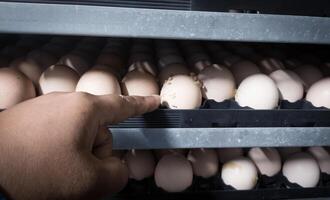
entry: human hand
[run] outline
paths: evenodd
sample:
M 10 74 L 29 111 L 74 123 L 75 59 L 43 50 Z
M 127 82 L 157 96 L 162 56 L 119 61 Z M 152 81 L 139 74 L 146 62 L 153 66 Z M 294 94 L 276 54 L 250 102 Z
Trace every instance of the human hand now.
M 42 199 L 96 199 L 111 192 L 117 192 L 124 187 L 128 179 L 128 172 L 126 166 L 117 158 L 111 156 L 112 138 L 105 125 L 118 123 L 131 116 L 139 115 L 156 109 L 160 103 L 159 97 L 155 96 L 149 97 L 125 97 L 113 95 L 96 96 L 85 93 L 52 93 L 30 100 L 26 101 L 0 113 L 0 184 L 8 194 L 10 198 L 17 200 Z

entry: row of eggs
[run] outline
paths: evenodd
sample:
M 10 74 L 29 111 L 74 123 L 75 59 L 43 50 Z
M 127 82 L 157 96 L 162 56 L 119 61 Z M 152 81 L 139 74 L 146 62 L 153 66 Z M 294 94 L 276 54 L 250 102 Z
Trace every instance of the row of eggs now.
M 245 78 L 236 90 L 231 72 L 227 69 L 218 65 L 213 65 L 206 68 L 196 77 L 182 74 L 171 76 L 166 80 L 162 87 L 160 92 L 162 104 L 163 105 L 173 109 L 193 109 L 199 107 L 202 102 L 202 97 L 209 99 L 213 99 L 219 102 L 234 97 L 241 107 L 247 106 L 256 109 L 272 109 L 276 107 L 280 98 L 288 100 L 293 97 L 295 102 L 303 97 L 302 83 L 291 78 L 292 77 L 299 78 L 287 70 L 278 70 L 274 72 L 269 76 L 262 74 L 255 74 Z M 69 92 L 78 91 L 87 92 L 96 95 L 117 94 L 147 96 L 148 95 L 159 94 L 159 87 L 155 78 L 150 74 L 138 69 L 132 71 L 126 74 L 122 81 L 121 88 L 116 77 L 106 66 L 97 66 L 83 74 L 80 78 L 78 74 L 70 68 L 62 64 L 58 64 L 50 67 L 43 72 L 38 79 L 26 73 L 38 86 L 40 94 L 45 94 L 56 91 Z M 36 96 L 33 84 L 22 73 L 10 68 L 2 68 L 0 71 L 0 91 L 4 97 L 0 103 L 0 108 L 6 108 L 16 104 L 24 100 Z M 323 78 L 312 85 L 308 91 L 306 97 L 314 106 L 330 108 L 330 78 Z
M 183 149 L 154 150 L 154 154 L 151 150 L 128 150 L 124 155 L 116 152 L 115 155 L 124 161 L 128 168 L 130 179 L 140 181 L 153 176 L 157 186 L 168 192 L 180 192 L 185 190 L 192 184 L 193 176 L 201 177 L 206 179 L 216 175 L 220 172 L 223 183 L 237 190 L 247 190 L 255 188 L 258 181 L 259 174 L 270 178 L 282 173 L 290 183 L 296 184 L 302 187 L 315 187 L 319 182 L 320 177 L 322 173 L 330 175 L 330 154 L 328 150 L 322 147 L 311 147 L 304 151 L 299 148 L 259 148 L 255 147 L 248 150 L 246 157 L 241 148 L 216 149 L 191 149 L 188 153 Z

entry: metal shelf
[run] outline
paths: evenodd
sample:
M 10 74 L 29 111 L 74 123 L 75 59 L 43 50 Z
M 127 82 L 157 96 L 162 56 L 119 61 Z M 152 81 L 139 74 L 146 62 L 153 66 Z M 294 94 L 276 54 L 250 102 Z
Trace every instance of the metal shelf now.
M 28 3 L 0 2 L 0 32 L 5 33 L 59 34 L 78 35 L 134 37 L 188 39 L 238 41 L 273 42 L 305 43 L 322 44 L 330 44 L 330 18 L 297 16 L 253 14 L 187 11 L 145 9 L 125 8 L 119 8 L 99 6 L 71 5 Z
M 272 128 L 109 128 L 113 135 L 113 142 L 114 149 L 147 149 L 170 148 L 199 148 L 203 147 L 207 148 L 226 147 L 252 147 L 256 146 L 263 147 L 278 147 L 301 146 L 330 146 L 330 127 L 276 127 Z

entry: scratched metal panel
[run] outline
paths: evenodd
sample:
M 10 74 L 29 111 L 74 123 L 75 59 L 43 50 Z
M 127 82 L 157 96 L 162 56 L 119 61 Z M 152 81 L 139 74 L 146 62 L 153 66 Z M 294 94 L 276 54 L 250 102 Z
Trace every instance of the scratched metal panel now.
M 171 148 L 197 148 L 240 147 L 278 147 L 301 146 L 330 146 L 330 128 L 320 127 L 307 128 L 297 127 L 278 127 L 274 128 L 148 128 L 144 129 L 134 128 L 116 128 L 110 129 L 113 135 L 113 145 L 115 149 L 148 149 Z
M 196 39 L 207 40 L 244 41 L 269 42 L 281 42 L 325 44 L 330 44 L 330 18 L 298 16 L 272 15 L 254 14 L 188 11 L 146 9 L 120 8 L 96 6 L 72 5 L 37 4 L 5 2 L 0 2 L 0 32 L 7 33 L 27 33 L 81 35 L 100 36 L 139 37 L 152 38 Z

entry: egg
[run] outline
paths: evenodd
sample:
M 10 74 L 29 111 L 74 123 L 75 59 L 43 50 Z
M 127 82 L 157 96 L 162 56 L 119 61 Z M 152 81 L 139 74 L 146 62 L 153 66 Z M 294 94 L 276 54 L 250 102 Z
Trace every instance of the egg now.
M 78 81 L 79 81 L 79 76 L 76 71 L 65 65 L 57 64 L 51 66 L 42 73 L 39 80 L 39 90 L 40 94 L 45 94 L 53 92 L 74 92 Z
M 170 154 L 180 154 L 184 156 L 186 156 L 187 152 L 187 150 L 185 149 L 155 149 L 154 152 L 157 159 L 158 160 L 159 160 L 164 156 Z
M 186 75 L 176 75 L 169 78 L 164 84 L 160 92 L 161 102 L 162 105 L 172 109 L 193 109 L 197 108 L 201 105 L 202 101 L 202 96 L 200 86 L 198 80 Z
M 260 71 L 257 65 L 256 65 L 250 61 L 246 60 L 242 60 L 242 61 L 237 62 L 232 65 L 231 65 L 230 69 L 233 74 L 237 84 L 238 85 L 246 78 L 252 75 L 260 73 Z
M 203 149 L 191 149 L 188 154 L 188 160 L 191 162 L 193 170 L 194 175 L 199 176 L 204 178 L 208 178 L 213 176 L 217 174 L 219 165 L 218 163 L 219 163 L 216 151 L 213 149 L 207 149 L 201 148 Z
M 124 159 L 128 167 L 129 173 L 129 177 L 132 179 L 140 181 L 146 178 L 151 177 L 154 173 L 155 165 L 156 165 L 154 157 L 151 151 L 145 150 L 130 150 L 125 154 Z
M 76 91 L 85 92 L 96 95 L 100 95 L 115 94 L 120 95 L 121 93 L 121 89 L 117 79 L 115 75 L 108 69 L 104 66 L 103 67 L 99 66 L 98 67 L 94 67 L 83 74 L 79 80 L 76 87 Z
M 190 73 L 190 72 L 187 67 L 183 64 L 170 64 L 165 67 L 160 69 L 160 71 L 158 77 L 161 84 L 165 84 L 163 83 L 170 77 L 177 75 L 189 75 Z
M 31 59 L 37 62 L 42 68 L 43 69 L 45 69 L 52 65 L 56 63 L 58 59 L 57 58 L 57 57 L 46 51 L 37 49 L 32 51 L 27 55 L 28 60 L 29 59 Z
M 284 162 L 282 172 L 289 182 L 298 184 L 299 185 L 304 188 L 313 187 L 314 187 L 318 184 L 320 176 L 320 170 L 317 161 L 310 155 L 308 153 L 300 152 L 301 153 L 297 153 L 293 154 Z
M 17 70 L 10 68 L 0 68 L 0 109 L 4 109 L 9 108 L 25 100 L 35 97 L 36 95 L 35 89 L 32 82 L 22 73 Z
M 252 160 L 257 167 L 260 173 L 260 174 L 265 175 L 269 177 L 271 177 L 277 174 L 281 171 L 281 158 L 279 152 L 274 148 L 262 148 L 254 147 L 256 148 L 251 148 L 248 153 L 249 158 Z
M 256 167 L 250 159 L 244 157 L 240 157 L 231 160 L 225 163 L 224 164 L 221 171 L 221 177 L 223 181 L 226 185 L 232 186 L 234 189 L 239 190 L 246 190 L 253 189 L 255 186 L 258 180 L 258 176 Z
M 303 151 L 302 150 L 300 147 L 280 147 L 282 148 L 278 148 L 278 150 L 283 161 L 284 160 L 285 160 L 293 154 Z
M 320 80 L 313 84 L 309 89 L 306 95 L 306 100 L 310 102 L 316 107 L 323 107 L 330 108 L 330 77 L 328 77 Z
M 137 96 L 143 96 L 158 95 L 159 93 L 159 87 L 155 77 L 142 69 L 135 69 L 135 70 L 128 72 L 122 80 L 121 84 L 122 86 L 122 91 L 124 95 Z
M 306 92 L 310 87 L 312 85 L 323 77 L 322 72 L 316 67 L 312 65 L 303 65 L 301 66 L 294 69 L 294 70 L 303 81 L 303 82 Z
M 222 163 L 224 163 L 233 159 L 239 157 L 243 156 L 243 150 L 240 148 L 220 148 L 216 150 L 218 151 L 217 152 L 219 159 L 219 161 Z
M 270 57 L 271 58 L 263 58 L 263 59 L 259 61 L 260 71 L 268 75 L 275 71 L 280 70 L 281 70 L 285 69 L 284 64 L 278 59 Z
M 188 188 L 192 184 L 193 176 L 193 172 L 192 167 L 190 163 L 184 156 L 177 154 L 170 154 L 162 157 L 157 164 L 154 176 L 156 185 L 164 190 L 168 192 L 181 192 Z
M 330 175 L 330 154 L 327 150 L 322 147 L 309 147 L 308 150 L 308 152 L 312 154 L 317 161 L 321 171 L 323 173 Z
M 212 99 L 218 102 L 221 102 L 227 99 L 234 97 L 236 88 L 234 78 L 232 74 L 226 67 L 215 64 L 213 65 L 203 69 L 198 75 L 198 79 L 201 81 L 202 85 L 202 93 L 204 98 L 207 99 Z
M 27 58 L 18 58 L 20 59 L 16 59 L 11 62 L 10 67 L 18 70 L 24 74 L 27 77 L 36 85 L 37 85 L 42 72 L 42 69 L 39 64 L 35 61 L 31 59 Z
M 72 53 L 64 56 L 59 60 L 58 64 L 62 64 L 68 66 L 73 69 L 80 75 L 81 75 L 87 71 L 89 67 L 89 64 L 87 60 L 86 60 L 82 57 Z
M 295 102 L 303 98 L 304 92 L 304 88 L 302 82 L 300 78 L 297 74 L 290 70 L 284 70 L 280 69 L 273 72 L 268 76 L 273 79 L 273 80 L 276 84 L 279 90 L 280 98 L 280 99 L 289 101 L 290 102 Z
M 260 74 L 256 74 L 248 77 L 242 81 L 238 88 L 236 92 L 235 99 L 240 106 L 244 107 L 246 106 L 255 109 L 273 109 L 278 106 L 279 96 L 279 92 L 276 85 L 274 81 L 266 75 Z

